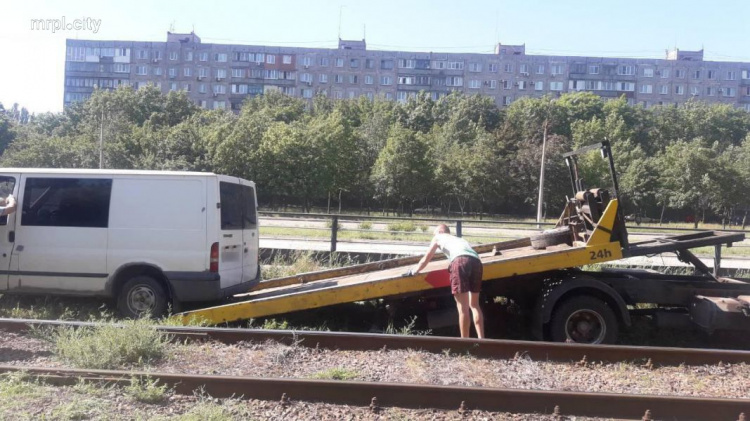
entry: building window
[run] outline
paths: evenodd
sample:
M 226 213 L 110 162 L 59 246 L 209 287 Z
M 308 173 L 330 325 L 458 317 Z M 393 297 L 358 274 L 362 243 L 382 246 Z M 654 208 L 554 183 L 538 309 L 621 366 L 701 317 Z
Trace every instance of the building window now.
M 715 96 L 716 92 L 716 89 L 712 87 L 707 87 L 706 90 L 706 95 L 709 96 Z
M 694 96 L 698 96 L 699 94 L 700 88 L 697 86 L 692 86 L 691 89 L 691 95 Z
M 490 80 L 485 82 L 487 84 L 488 84 L 490 89 L 496 89 L 497 87 L 497 80 Z
M 176 68 L 172 67 L 171 66 L 168 70 L 168 75 L 171 79 L 172 78 L 176 77 Z
M 171 60 L 173 61 L 178 59 L 178 52 L 173 51 L 169 53 L 169 60 Z
M 312 89 L 302 89 L 301 92 L 302 97 L 307 99 L 312 98 L 313 94 L 313 93 Z
M 327 67 L 330 65 L 330 61 L 328 57 L 321 57 L 319 61 L 321 67 Z
M 406 101 L 408 97 L 407 92 L 406 92 L 401 91 L 397 92 L 397 101 L 402 102 L 406 102 Z
M 620 91 L 630 92 L 634 91 L 636 85 L 632 82 L 617 82 L 617 90 Z
M 204 62 L 208 61 L 208 54 L 207 52 L 203 52 L 201 53 L 200 53 L 198 57 L 199 57 L 199 61 Z
M 481 82 L 478 80 L 470 80 L 469 83 L 469 88 L 474 89 L 479 89 L 481 86 Z
M 496 63 L 489 63 L 488 66 L 488 71 L 492 73 L 497 73 L 499 68 L 499 65 Z
M 371 101 L 374 99 L 374 96 L 372 92 L 366 92 L 366 94 L 365 94 L 367 99 Z
M 510 96 L 503 96 L 503 105 L 508 106 L 512 103 L 512 97 Z
M 554 75 L 562 75 L 564 72 L 564 65 L 560 64 L 555 64 L 551 65 L 551 74 Z M 560 91 L 562 89 L 561 87 Z
M 350 68 L 358 68 L 359 66 L 359 59 L 353 58 L 349 60 L 350 64 Z
M 725 97 L 735 97 L 736 93 L 736 92 L 735 88 L 733 88 L 727 87 L 719 90 L 722 91 L 722 95 Z
M 234 68 L 232 70 L 232 77 L 235 78 L 241 78 L 243 77 L 244 69 L 240 69 Z
M 343 99 L 343 92 L 341 91 L 334 91 L 334 98 L 337 99 Z
M 387 60 L 381 60 L 381 64 L 380 68 L 386 70 L 392 70 L 394 67 L 394 61 L 389 59 Z
M 199 72 L 198 76 L 200 79 L 208 77 L 208 68 L 201 68 L 203 67 L 199 68 Z
M 660 94 L 665 95 L 667 95 L 669 92 L 669 86 L 667 85 L 662 85 L 660 89 Z
M 692 79 L 697 80 L 701 78 L 701 71 L 699 70 L 694 70 L 692 73 Z
M 600 66 L 598 65 L 589 65 L 589 74 L 599 74 L 600 72 Z
M 448 62 L 447 65 L 447 69 L 452 70 L 463 70 L 464 68 L 464 62 L 460 61 L 456 62 Z
M 213 101 L 213 109 L 224 109 L 226 108 L 225 101 Z
M 117 63 L 115 63 L 114 66 L 113 71 L 116 73 L 128 73 L 130 72 L 130 68 L 129 64 Z
M 189 83 L 183 83 L 183 90 L 187 92 L 191 92 L 191 84 Z
M 264 79 L 269 79 L 273 80 L 278 79 L 278 71 L 273 69 L 268 69 L 264 70 Z
M 640 86 L 640 93 L 645 94 L 651 94 L 653 91 L 653 85 L 649 84 L 644 84 Z
M 685 70 L 683 69 L 675 69 L 675 77 L 678 78 L 684 78 L 685 76 Z
M 504 64 L 504 72 L 508 73 L 512 73 L 513 71 L 513 64 L 509 63 L 505 63 L 507 64 Z
M 310 83 L 312 82 L 312 74 L 308 73 L 301 73 L 299 79 L 301 82 Z
M 560 81 L 554 81 L 550 82 L 550 90 L 553 91 L 562 91 L 563 89 L 563 83 Z
M 482 64 L 480 63 L 469 63 L 469 72 L 481 72 L 482 70 Z
M 683 95 L 684 93 L 684 86 L 682 85 L 675 85 L 675 94 L 679 95 Z
M 370 85 L 374 83 L 374 79 L 372 75 L 365 75 L 364 82 L 365 84 Z
M 193 52 L 191 51 L 189 51 L 185 53 L 185 61 L 192 61 L 193 59 Z
M 292 62 L 292 56 L 290 55 L 283 55 L 282 58 L 282 63 L 285 64 L 291 64 Z
M 736 80 L 736 71 L 728 71 L 726 76 L 726 80 Z
M 137 54 L 137 58 L 140 59 L 148 59 L 148 51 L 146 50 L 139 50 Z
M 393 82 L 392 77 L 388 76 L 381 76 L 380 80 L 380 84 L 383 85 L 392 85 Z
M 352 84 L 357 84 L 358 82 L 358 75 L 349 75 L 349 83 Z
M 456 87 L 463 86 L 463 79 L 462 77 L 454 76 L 449 76 L 447 77 L 446 78 L 446 86 L 451 86 Z
M 525 81 L 519 81 L 517 82 L 518 86 L 518 89 L 521 90 L 525 90 L 527 86 L 527 82 Z
M 670 69 L 662 69 L 661 72 L 661 78 L 669 78 L 670 76 Z
M 340 68 L 344 66 L 344 59 L 342 58 L 336 58 L 335 65 L 335 67 L 339 67 Z
M 276 56 L 271 54 L 267 54 L 266 57 L 266 63 L 269 64 L 275 64 L 276 60 Z
M 535 73 L 540 75 L 545 73 L 545 65 L 541 64 L 537 64 L 536 67 Z
M 155 67 L 154 70 L 154 75 L 157 76 L 161 76 L 162 74 L 162 68 L 160 67 Z
M 226 69 L 217 69 L 216 72 L 216 78 L 220 80 L 226 78 Z
M 305 68 L 309 67 L 311 65 L 311 61 L 312 61 L 310 57 L 304 57 L 303 60 L 303 66 L 305 66 Z
M 526 64 L 520 64 L 519 67 L 519 73 L 523 75 L 527 75 L 529 74 L 528 65 Z
M 373 59 L 366 59 L 365 63 L 365 67 L 368 69 L 373 69 L 375 64 L 375 60 Z M 372 95 L 372 93 L 368 93 L 371 95 Z
M 538 81 L 534 83 L 535 87 L 534 85 L 536 91 L 542 91 L 544 87 L 544 82 L 540 81 Z
M 227 54 L 225 53 L 217 53 L 215 56 L 215 61 L 220 62 L 227 62 Z
M 644 68 L 643 71 L 643 76 L 646 77 L 653 77 L 654 73 L 654 69 L 652 68 Z
M 183 68 L 183 75 L 186 77 L 190 77 L 192 74 L 191 68 L 190 67 L 187 67 Z
M 198 92 L 201 93 L 206 93 L 206 85 L 202 83 L 198 85 L 200 86 L 199 87 Z
M 147 75 L 148 71 L 148 70 L 147 66 L 141 65 L 137 66 L 136 67 L 136 73 L 139 75 Z
M 213 93 L 216 94 L 225 94 L 226 92 L 226 85 L 219 84 L 215 84 L 214 86 L 213 84 Z
M 401 68 L 410 68 L 412 69 L 416 67 L 416 60 L 410 59 L 399 59 L 398 62 L 398 67 Z
M 503 89 L 506 90 L 512 89 L 513 82 L 509 80 L 504 80 L 502 81 Z
M 170 91 L 176 91 L 177 89 L 177 84 L 176 82 L 172 82 L 171 84 L 170 82 Z
M 618 67 L 618 75 L 634 75 L 635 73 L 635 67 L 631 65 L 621 65 L 619 66 Z
M 328 81 L 328 75 L 326 74 L 320 74 L 319 77 L 319 82 L 322 83 L 327 83 Z
M 334 74 L 334 83 L 340 84 L 344 82 L 344 76 L 340 74 L 336 74 L 335 76 Z

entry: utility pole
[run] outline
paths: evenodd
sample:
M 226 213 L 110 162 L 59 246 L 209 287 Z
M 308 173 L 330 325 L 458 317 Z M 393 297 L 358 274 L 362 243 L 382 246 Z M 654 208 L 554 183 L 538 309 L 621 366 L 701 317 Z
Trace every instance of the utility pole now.
M 100 125 L 100 139 L 99 164 L 99 169 L 103 169 L 103 121 L 104 113 L 102 110 L 101 114 Z
M 545 166 L 545 160 L 546 146 L 547 134 L 548 120 L 546 117 L 543 124 L 543 141 L 542 150 L 541 165 L 539 185 L 538 205 L 537 210 L 537 228 L 541 230 L 541 222 L 543 214 L 543 208 L 544 194 L 543 190 L 544 186 Z

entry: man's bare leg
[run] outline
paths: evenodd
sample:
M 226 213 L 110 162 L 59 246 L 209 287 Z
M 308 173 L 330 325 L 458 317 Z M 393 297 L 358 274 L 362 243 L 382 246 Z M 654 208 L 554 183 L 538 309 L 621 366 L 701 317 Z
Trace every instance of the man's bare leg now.
M 469 294 L 471 311 L 473 315 L 473 322 L 479 338 L 484 338 L 484 324 L 483 313 L 480 306 L 479 301 L 479 293 L 470 292 Z
M 470 337 L 470 327 L 471 321 L 470 316 L 470 312 L 469 293 L 458 293 L 454 295 L 457 306 L 459 321 L 459 326 L 462 339 Z

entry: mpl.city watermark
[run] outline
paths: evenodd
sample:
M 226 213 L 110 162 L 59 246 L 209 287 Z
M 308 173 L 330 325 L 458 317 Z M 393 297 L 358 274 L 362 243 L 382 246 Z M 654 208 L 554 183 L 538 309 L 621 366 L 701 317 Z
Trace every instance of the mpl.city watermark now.
M 31 30 L 51 31 L 53 34 L 57 31 L 91 31 L 94 33 L 98 33 L 101 23 L 101 19 L 95 19 L 90 17 L 86 17 L 68 20 L 64 15 L 59 19 L 31 19 Z

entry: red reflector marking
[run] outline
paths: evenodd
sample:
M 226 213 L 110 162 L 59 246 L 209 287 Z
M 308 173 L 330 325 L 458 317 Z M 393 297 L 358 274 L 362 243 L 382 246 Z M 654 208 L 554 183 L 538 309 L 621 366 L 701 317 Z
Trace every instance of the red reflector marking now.
M 434 288 L 446 287 L 450 286 L 450 282 L 449 273 L 447 269 L 442 270 L 434 271 L 427 273 L 425 280 Z

